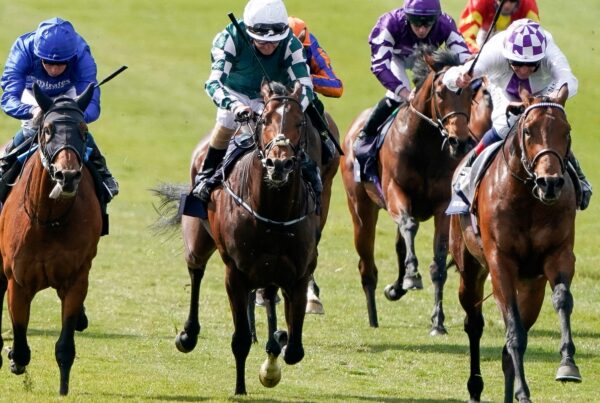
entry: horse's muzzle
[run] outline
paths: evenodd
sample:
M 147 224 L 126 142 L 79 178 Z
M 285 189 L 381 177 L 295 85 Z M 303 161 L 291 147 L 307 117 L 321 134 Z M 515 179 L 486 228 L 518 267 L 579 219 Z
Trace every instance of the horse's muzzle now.
M 565 183 L 565 180 L 563 176 L 543 176 L 541 177 L 535 177 L 535 183 L 534 192 L 538 199 L 545 204 L 550 205 L 554 204 L 560 198 L 563 187 Z
M 293 171 L 296 164 L 295 157 L 294 157 L 280 159 L 266 158 L 264 162 L 264 165 L 266 169 L 266 177 L 270 184 L 276 186 L 276 187 L 284 185 L 288 181 L 290 173 Z
M 76 193 L 80 182 L 82 178 L 82 174 L 81 170 L 67 169 L 60 169 L 55 171 L 52 175 L 56 185 L 51 194 L 50 198 L 67 197 L 73 197 Z

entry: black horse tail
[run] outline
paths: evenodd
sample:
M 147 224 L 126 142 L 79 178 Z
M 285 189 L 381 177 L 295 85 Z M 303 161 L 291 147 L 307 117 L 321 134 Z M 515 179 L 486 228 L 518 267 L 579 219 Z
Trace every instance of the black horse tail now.
M 157 187 L 150 189 L 154 196 L 159 197 L 160 203 L 158 206 L 154 205 L 154 208 L 158 215 L 158 219 L 149 227 L 157 233 L 167 232 L 180 226 L 182 217 L 182 213 L 180 210 L 180 206 L 181 194 L 189 194 L 189 186 L 181 184 L 176 184 L 161 183 Z

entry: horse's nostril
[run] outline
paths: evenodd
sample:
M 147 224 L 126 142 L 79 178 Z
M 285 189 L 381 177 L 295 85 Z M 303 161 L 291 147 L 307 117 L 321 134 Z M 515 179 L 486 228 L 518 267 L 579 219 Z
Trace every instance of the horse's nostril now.
M 265 166 L 268 168 L 273 168 L 275 165 L 274 161 L 272 160 L 274 159 L 268 158 L 267 158 L 265 162 Z
M 448 138 L 448 142 L 451 147 L 455 147 L 459 145 L 459 141 L 456 137 L 452 136 L 451 136 L 449 137 Z
M 286 159 L 284 163 L 284 169 L 287 170 L 292 170 L 293 168 L 294 163 L 293 162 L 291 159 Z

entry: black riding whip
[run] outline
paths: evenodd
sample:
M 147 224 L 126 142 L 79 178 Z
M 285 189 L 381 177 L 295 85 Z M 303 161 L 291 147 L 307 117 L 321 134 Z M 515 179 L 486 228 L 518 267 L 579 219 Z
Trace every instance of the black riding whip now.
M 248 46 L 259 65 L 270 87 L 271 80 L 262 63 L 259 57 L 246 34 L 245 30 L 242 30 L 232 11 L 227 15 L 236 29 L 242 37 L 247 46 Z M 343 151 L 333 135 L 328 128 L 328 124 L 317 110 L 316 113 L 324 127 L 327 132 L 327 135 L 334 145 L 340 155 L 344 155 Z M 317 109 L 312 101 L 310 102 L 309 107 Z
M 494 15 L 494 17 L 489 29 L 487 32 L 483 42 L 480 47 L 480 48 L 473 61 L 467 73 L 470 76 L 473 72 L 476 64 L 478 60 L 484 46 L 488 41 L 491 35 L 494 30 L 499 17 L 503 6 L 507 0 L 501 0 L 501 1 Z M 459 89 L 457 93 L 460 94 L 462 89 Z
M 128 66 L 124 65 L 111 74 L 95 85 L 94 88 L 98 88 L 100 86 L 106 83 L 111 80 L 118 75 L 128 68 Z

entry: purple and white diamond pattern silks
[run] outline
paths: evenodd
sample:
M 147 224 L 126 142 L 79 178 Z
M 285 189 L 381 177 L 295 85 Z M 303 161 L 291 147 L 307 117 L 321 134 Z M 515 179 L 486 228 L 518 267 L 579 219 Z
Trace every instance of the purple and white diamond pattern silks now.
M 530 20 L 525 23 L 523 23 L 508 32 L 507 43 L 510 53 L 523 61 L 530 60 L 537 60 L 544 54 L 546 46 L 546 39 L 540 25 Z

